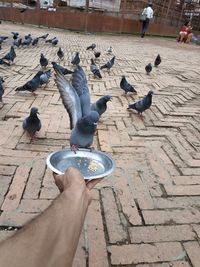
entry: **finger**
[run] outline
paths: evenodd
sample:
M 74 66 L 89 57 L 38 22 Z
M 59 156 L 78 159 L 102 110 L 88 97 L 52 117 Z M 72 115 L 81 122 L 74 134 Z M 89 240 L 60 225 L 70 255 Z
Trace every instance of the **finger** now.
M 101 181 L 102 181 L 103 178 L 99 178 L 101 179 L 96 179 L 88 180 L 86 183 L 87 188 L 90 190 L 94 187 L 95 187 L 95 185 L 99 183 Z

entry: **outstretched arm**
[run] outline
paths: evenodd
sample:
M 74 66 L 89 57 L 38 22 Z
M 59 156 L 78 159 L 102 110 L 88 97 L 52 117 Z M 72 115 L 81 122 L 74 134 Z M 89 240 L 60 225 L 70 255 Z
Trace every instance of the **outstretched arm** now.
M 89 190 L 98 182 L 94 180 L 86 184 L 82 176 L 79 171 L 73 168 L 69 168 L 65 174 L 60 176 L 54 174 L 55 181 L 61 193 L 43 213 L 37 217 L 8 239 L 0 243 L 0 266 L 13 267 L 56 267 L 71 267 L 78 243 L 82 227 L 89 203 L 91 200 Z

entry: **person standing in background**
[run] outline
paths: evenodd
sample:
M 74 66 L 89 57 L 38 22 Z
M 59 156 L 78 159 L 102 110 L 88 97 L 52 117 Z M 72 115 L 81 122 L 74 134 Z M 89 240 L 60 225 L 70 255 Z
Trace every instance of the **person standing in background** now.
M 141 39 L 142 37 L 143 39 L 148 28 L 150 20 L 153 18 L 153 14 L 152 3 L 149 3 L 147 7 L 145 8 L 144 9 L 142 13 L 142 15 L 146 15 L 146 19 L 144 21 L 143 19 L 142 26 Z

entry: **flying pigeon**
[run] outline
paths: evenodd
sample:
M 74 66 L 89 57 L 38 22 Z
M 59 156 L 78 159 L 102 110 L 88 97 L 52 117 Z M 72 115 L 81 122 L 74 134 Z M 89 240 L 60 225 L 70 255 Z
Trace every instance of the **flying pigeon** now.
M 4 90 L 3 85 L 4 81 L 2 77 L 0 77 L 0 103 L 3 103 L 3 101 L 2 97 L 4 93 Z
M 98 52 L 94 51 L 94 55 L 96 59 L 100 57 L 101 53 L 102 52 Z
M 71 64 L 76 65 L 78 65 L 80 62 L 79 52 L 76 52 L 76 53 L 71 62 Z
M 41 127 L 41 122 L 37 115 L 38 113 L 39 115 L 38 108 L 32 107 L 30 113 L 29 117 L 25 118 L 24 122 L 23 120 L 23 125 L 22 125 L 24 130 L 26 131 L 33 137 L 37 131 L 40 131 Z
M 142 115 L 142 111 L 143 113 L 146 109 L 150 108 L 150 107 L 152 103 L 152 99 L 153 91 L 149 91 L 147 95 L 141 100 L 135 103 L 129 105 L 127 109 L 133 109 L 139 112 L 137 113 Z
M 70 69 L 64 68 L 64 67 L 60 65 L 55 62 L 51 62 L 54 68 L 55 69 L 56 69 L 64 75 L 71 74 L 75 73 L 73 72 L 75 71 L 68 70 Z
M 3 59 L 8 61 L 10 64 L 10 60 L 12 63 L 16 57 L 16 54 L 13 46 L 11 46 L 10 50 L 3 58 Z
M 13 45 L 19 47 L 21 45 L 22 41 L 22 39 L 20 38 L 18 39 L 13 41 Z
M 115 59 L 115 55 L 114 57 L 107 62 L 107 63 L 100 67 L 100 69 L 102 69 L 106 68 L 108 71 L 113 67 Z
M 48 83 L 51 76 L 51 70 L 49 70 L 45 72 L 40 76 L 40 85 L 44 85 L 43 84 L 47 85 L 47 83 Z
M 64 53 L 60 47 L 58 51 L 57 50 L 57 55 L 60 60 L 62 60 L 64 57 Z
M 64 105 L 69 115 L 70 121 L 70 127 L 72 131 L 71 133 L 70 140 L 71 149 L 75 151 L 79 148 L 88 148 L 92 145 L 93 141 L 94 134 L 96 130 L 98 119 L 99 121 L 99 114 L 95 111 L 91 111 L 90 106 L 90 96 L 86 78 L 85 74 L 83 70 L 80 66 L 77 66 L 72 76 L 72 83 L 70 83 L 60 71 L 55 64 L 54 68 L 56 72 L 56 82 Z
M 128 92 L 132 92 L 137 93 L 137 92 L 131 84 L 129 83 L 128 82 L 123 74 L 120 84 L 120 88 L 124 90 L 126 95 Z
M 152 70 L 152 66 L 150 62 L 148 65 L 146 65 L 145 69 L 147 74 L 149 75 Z
M 48 64 L 48 62 L 47 58 L 44 58 L 46 57 L 42 54 L 44 53 L 41 53 L 40 61 L 40 65 L 44 68 L 46 68 Z
M 34 46 L 38 44 L 39 38 L 35 38 L 32 42 L 33 47 Z
M 94 77 L 97 77 L 101 79 L 102 77 L 99 69 L 95 63 L 93 58 L 92 60 L 91 58 L 91 62 L 90 69 L 91 71 L 94 75 Z
M 39 37 L 37 38 L 45 40 L 48 36 L 49 34 L 48 33 Z
M 94 44 L 92 44 L 86 48 L 86 50 L 90 50 L 90 49 L 94 50 L 96 48 L 96 44 L 92 43 Z
M 40 77 L 43 73 L 43 71 L 38 71 L 36 75 L 29 81 L 22 86 L 15 89 L 15 91 L 29 91 L 33 93 L 34 93 L 35 90 L 39 87 L 40 83 Z
M 16 40 L 18 38 L 19 34 L 18 32 L 11 32 L 13 35 L 13 39 Z
M 159 67 L 157 66 L 160 65 L 161 61 L 161 58 L 159 54 L 158 54 L 155 60 L 154 65 L 155 67 Z
M 91 110 L 97 111 L 100 117 L 106 110 L 107 108 L 107 102 L 110 101 L 111 101 L 112 97 L 108 95 L 102 97 L 101 98 L 91 105 Z

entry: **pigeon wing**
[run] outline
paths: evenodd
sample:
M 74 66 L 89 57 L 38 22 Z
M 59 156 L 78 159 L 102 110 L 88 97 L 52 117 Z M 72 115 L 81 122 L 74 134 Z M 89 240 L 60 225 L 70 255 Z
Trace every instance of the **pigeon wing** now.
M 86 76 L 82 68 L 83 67 L 77 66 L 72 76 L 72 85 L 75 89 L 80 100 L 81 108 L 82 112 L 82 116 L 88 115 L 90 111 L 90 95 L 88 86 Z
M 54 67 L 55 72 L 56 70 L 56 81 L 57 85 L 63 104 L 67 111 L 69 115 L 70 121 L 70 129 L 73 129 L 75 126 L 78 119 L 82 117 L 82 113 L 80 101 L 79 97 L 76 91 L 72 85 L 71 84 L 60 71 L 55 65 Z

